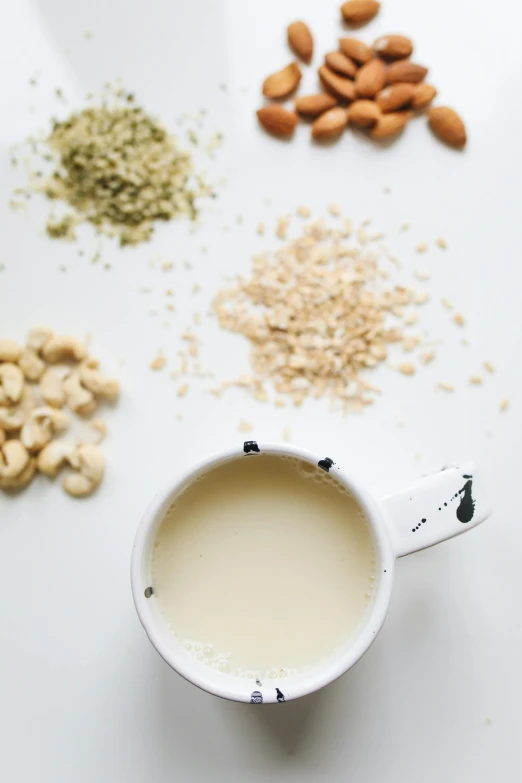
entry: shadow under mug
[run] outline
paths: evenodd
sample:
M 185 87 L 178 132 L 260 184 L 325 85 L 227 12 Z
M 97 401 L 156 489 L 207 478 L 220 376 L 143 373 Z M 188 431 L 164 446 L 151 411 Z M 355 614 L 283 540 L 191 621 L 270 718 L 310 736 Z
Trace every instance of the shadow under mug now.
M 134 601 L 139 618 L 152 644 L 167 663 L 184 678 L 211 694 L 240 702 L 261 703 L 281 702 L 307 695 L 327 685 L 348 671 L 372 644 L 383 623 L 389 606 L 396 558 L 418 551 L 470 530 L 488 517 L 491 511 L 481 476 L 472 462 L 468 462 L 445 468 L 439 472 L 423 477 L 403 490 L 385 497 L 379 497 L 356 478 L 351 469 L 346 470 L 334 460 L 294 446 L 246 441 L 242 447 L 205 458 L 172 482 L 154 497 L 141 520 L 133 547 L 131 567 L 131 582 Z M 261 453 L 295 457 L 328 472 L 347 488 L 361 508 L 371 529 L 376 561 L 376 583 L 374 599 L 358 632 L 336 654 L 301 673 L 266 682 L 254 688 L 252 681 L 218 671 L 189 655 L 180 641 L 172 634 L 158 608 L 151 582 L 152 551 L 157 530 L 175 497 L 201 475 L 223 463 L 240 459 L 255 459 Z

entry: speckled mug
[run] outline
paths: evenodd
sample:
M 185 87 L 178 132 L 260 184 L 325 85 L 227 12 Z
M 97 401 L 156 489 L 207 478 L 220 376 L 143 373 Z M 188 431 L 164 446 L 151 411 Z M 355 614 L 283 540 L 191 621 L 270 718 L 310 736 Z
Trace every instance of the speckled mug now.
M 227 699 L 258 704 L 288 701 L 311 693 L 330 683 L 348 671 L 372 644 L 384 621 L 390 603 L 395 559 L 430 546 L 472 529 L 490 515 L 490 508 L 481 477 L 474 465 L 468 462 L 445 468 L 439 472 L 421 478 L 403 491 L 381 498 L 376 495 L 355 477 L 354 473 L 329 457 L 323 457 L 294 446 L 246 441 L 240 448 L 214 455 L 202 460 L 156 495 L 145 512 L 137 532 L 132 553 L 131 580 L 134 601 L 139 618 L 152 644 L 167 663 L 186 679 L 207 692 Z M 151 584 L 152 550 L 157 529 L 175 497 L 201 474 L 225 462 L 240 459 L 255 459 L 259 453 L 293 456 L 332 474 L 348 489 L 363 510 L 372 532 L 377 564 L 375 596 L 373 604 L 361 629 L 340 651 L 316 666 L 298 674 L 255 685 L 247 679 L 237 678 L 209 667 L 188 654 L 167 626 L 157 606 Z

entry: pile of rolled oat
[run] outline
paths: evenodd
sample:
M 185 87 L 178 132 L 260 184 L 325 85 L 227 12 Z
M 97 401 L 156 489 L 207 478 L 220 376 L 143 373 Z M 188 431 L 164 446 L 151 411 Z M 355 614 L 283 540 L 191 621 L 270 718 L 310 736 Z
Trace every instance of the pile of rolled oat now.
M 418 343 L 418 338 L 404 338 L 403 329 L 415 323 L 417 314 L 414 308 L 428 300 L 427 294 L 416 294 L 413 290 L 387 283 L 387 274 L 378 263 L 379 253 L 375 243 L 371 243 L 362 228 L 350 242 L 352 232 L 351 221 L 344 221 L 339 228 L 328 227 L 321 220 L 304 224 L 303 234 L 280 249 L 254 258 L 251 277 L 218 294 L 214 302 L 219 324 L 230 331 L 241 333 L 250 341 L 253 375 L 242 379 L 240 385 L 252 388 L 258 398 L 264 397 L 266 381 L 272 382 L 277 393 L 290 396 L 297 406 L 308 396 L 319 397 L 328 394 L 346 409 L 358 409 L 373 402 L 377 388 L 367 380 L 365 371 L 387 360 L 389 344 L 402 342 L 407 351 Z M 398 369 L 408 375 L 410 365 L 400 365 Z
M 0 339 L 0 490 L 18 490 L 29 484 L 37 470 L 53 479 L 64 466 L 72 468 L 63 481 L 63 488 L 70 495 L 81 497 L 91 494 L 103 480 L 105 462 L 103 454 L 98 446 L 105 434 L 105 423 L 99 419 L 89 419 L 75 440 L 65 440 L 60 437 L 69 427 L 72 418 L 62 409 L 66 406 L 78 417 L 87 418 L 93 414 L 101 400 L 115 401 L 121 392 L 118 382 L 102 374 L 98 367 L 98 360 L 88 356 L 86 345 L 71 337 L 57 336 L 47 327 L 33 328 L 29 333 L 25 347 L 10 339 Z

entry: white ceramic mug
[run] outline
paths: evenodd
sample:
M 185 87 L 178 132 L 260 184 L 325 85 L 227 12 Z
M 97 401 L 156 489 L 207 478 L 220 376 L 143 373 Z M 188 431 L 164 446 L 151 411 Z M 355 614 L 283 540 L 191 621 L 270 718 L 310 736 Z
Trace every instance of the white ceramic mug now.
M 265 703 L 286 701 L 309 694 L 330 683 L 348 671 L 372 644 L 384 621 L 390 603 L 395 559 L 433 545 L 471 529 L 490 516 L 490 507 L 480 474 L 472 463 L 462 463 L 421 478 L 406 489 L 383 498 L 375 495 L 335 458 L 323 457 L 293 446 L 246 441 L 241 448 L 212 456 L 198 463 L 156 495 L 143 516 L 134 543 L 131 568 L 131 578 L 134 601 L 141 622 L 152 644 L 167 663 L 186 679 L 209 693 L 240 702 Z M 260 452 L 297 457 L 333 474 L 348 489 L 363 510 L 372 531 L 377 564 L 375 598 L 364 625 L 356 636 L 348 641 L 341 651 L 312 669 L 279 681 L 272 680 L 258 687 L 247 679 L 236 678 L 209 667 L 188 654 L 167 626 L 158 609 L 151 584 L 152 550 L 157 529 L 175 497 L 202 473 L 227 461 L 241 459 L 255 459 Z

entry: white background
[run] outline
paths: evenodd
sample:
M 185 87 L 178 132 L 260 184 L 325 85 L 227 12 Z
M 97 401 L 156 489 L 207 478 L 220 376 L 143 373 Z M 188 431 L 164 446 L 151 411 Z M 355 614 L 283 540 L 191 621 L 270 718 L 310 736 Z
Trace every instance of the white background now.
M 348 133 L 333 147 L 311 146 L 306 127 L 300 127 L 292 143 L 280 143 L 260 132 L 254 117 L 262 77 L 288 62 L 285 25 L 297 17 L 307 19 L 316 35 L 315 67 L 342 31 L 336 2 L 99 0 L 83 3 L 61 0 L 3 0 L 0 5 L 1 163 L 0 323 L 2 335 L 22 339 L 31 325 L 47 321 L 59 331 L 92 336 L 93 351 L 124 384 L 121 403 L 106 414 L 108 471 L 104 485 L 93 499 L 76 503 L 41 478 L 16 498 L 0 497 L 0 779 L 9 783 L 135 783 L 139 781 L 328 781 L 455 783 L 516 782 L 521 778 L 521 520 L 519 497 L 521 248 L 520 178 L 521 10 L 514 4 L 498 14 L 486 0 L 441 0 L 435 5 L 393 0 L 360 35 L 369 42 L 379 33 L 411 33 L 443 103 L 455 106 L 466 120 L 470 141 L 463 155 L 432 139 L 422 119 L 414 121 L 397 143 L 378 147 Z M 171 671 L 150 646 L 135 615 L 129 587 L 129 556 L 139 516 L 155 490 L 197 457 L 245 439 L 237 430 L 241 418 L 254 424 L 253 438 L 278 441 L 287 426 L 293 442 L 357 467 L 370 484 L 393 485 L 452 459 L 475 458 L 489 478 L 495 506 L 494 517 L 471 534 L 399 562 L 392 606 L 383 631 L 365 658 L 339 682 L 306 700 L 264 708 L 226 703 L 198 691 Z M 277 216 L 305 203 L 321 214 L 333 200 L 358 222 L 368 218 L 403 262 L 405 279 L 411 283 L 413 270 L 429 271 L 431 303 L 422 311 L 422 326 L 437 341 L 437 361 L 408 379 L 384 367 L 374 379 L 386 392 L 363 416 L 342 417 L 316 401 L 300 409 L 275 409 L 233 391 L 218 400 L 204 392 L 207 382 L 192 382 L 187 398 L 176 397 L 177 381 L 147 369 L 158 349 L 164 349 L 173 368 L 182 332 L 200 310 L 204 360 L 223 379 L 247 370 L 247 347 L 204 315 L 224 276 L 248 271 L 252 252 L 277 245 L 272 231 Z M 43 198 L 33 198 L 27 211 L 12 212 L 7 204 L 13 186 L 24 183 L 23 166 L 11 169 L 8 150 L 64 108 L 52 93 L 59 86 L 74 106 L 118 76 L 148 109 L 173 129 L 182 112 L 207 108 L 204 136 L 221 129 L 226 141 L 214 160 L 204 162 L 212 182 L 226 177 L 217 200 L 206 205 L 198 233 L 182 221 L 159 228 L 151 244 L 123 251 L 106 241 L 98 265 L 89 262 L 98 244 L 87 227 L 76 244 L 53 242 L 41 232 L 49 209 Z M 480 389 L 466 384 L 486 358 L 498 369 Z M 449 296 L 466 318 L 466 329 L 459 331 L 439 302 Z M 175 288 L 176 314 L 166 313 L 164 288 Z M 149 260 L 174 261 L 177 269 L 165 274 Z M 439 380 L 454 382 L 454 395 L 434 389 Z M 303 77 L 306 90 L 316 88 L 314 67 Z M 423 257 L 413 251 L 419 240 L 431 244 Z M 263 239 L 254 230 L 260 219 L 270 227 Z M 438 235 L 448 240 L 446 253 L 433 246 Z M 510 411 L 498 412 L 502 397 L 511 399 Z M 38 87 L 28 82 L 39 71 Z

